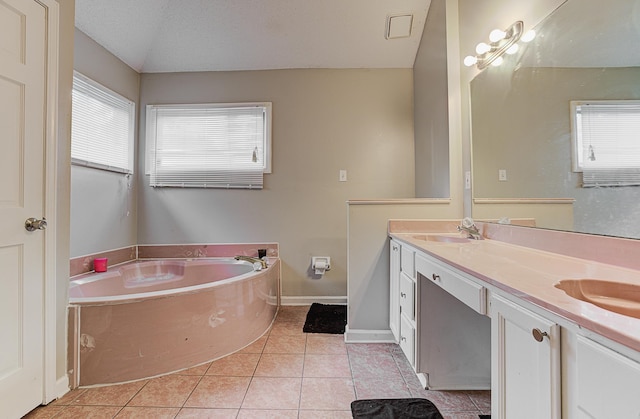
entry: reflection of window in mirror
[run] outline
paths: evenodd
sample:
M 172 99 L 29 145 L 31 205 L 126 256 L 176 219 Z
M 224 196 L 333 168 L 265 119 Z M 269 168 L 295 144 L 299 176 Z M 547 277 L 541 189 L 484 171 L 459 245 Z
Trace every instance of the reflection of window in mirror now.
M 609 100 L 605 101 L 571 101 L 572 129 L 573 171 L 583 173 L 583 187 L 608 186 L 623 186 L 640 185 L 640 101 L 634 100 Z

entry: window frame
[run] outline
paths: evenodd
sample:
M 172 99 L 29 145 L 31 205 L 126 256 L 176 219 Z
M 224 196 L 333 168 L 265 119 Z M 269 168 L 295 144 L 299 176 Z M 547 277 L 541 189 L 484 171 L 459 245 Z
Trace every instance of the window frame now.
M 127 168 L 107 164 L 100 162 L 78 157 L 74 157 L 72 152 L 73 148 L 73 111 L 71 116 L 72 120 L 71 139 L 71 165 L 88 167 L 96 169 L 126 174 L 133 174 L 135 170 L 135 139 L 136 117 L 136 102 L 120 94 L 79 72 L 74 69 L 73 76 L 73 82 L 77 79 L 95 89 L 114 100 L 120 102 L 127 111 L 129 116 L 126 154 L 127 152 Z M 99 98 L 95 100 L 103 102 Z M 74 86 L 71 93 L 75 90 Z
M 614 100 L 570 100 L 571 137 L 572 171 L 583 175 L 583 187 L 608 186 L 627 186 L 640 185 L 640 155 L 637 161 L 630 165 L 602 165 L 589 167 L 585 162 L 585 141 L 583 137 L 583 130 L 582 113 L 579 108 L 586 105 L 600 106 L 604 109 L 605 106 L 614 106 L 618 105 L 620 109 L 628 111 L 638 109 L 637 114 L 640 119 L 640 100 L 612 99 Z M 598 154 L 598 149 L 594 147 L 596 161 Z M 613 156 L 619 156 L 622 154 L 618 153 Z M 609 150 L 614 147 L 608 149 L 605 146 L 605 150 Z M 600 152 L 602 152 L 602 145 L 600 148 Z
M 272 102 L 231 102 L 229 103 L 201 103 L 179 104 L 147 104 L 146 109 L 145 156 L 145 175 L 151 175 L 156 142 L 157 110 L 161 109 L 176 110 L 193 110 L 245 108 L 262 108 L 264 113 L 263 163 L 263 174 L 268 174 L 272 172 Z M 176 169 L 175 174 L 201 173 L 223 171 L 222 169 L 208 171 L 200 169 L 190 170 L 186 169 L 181 172 Z

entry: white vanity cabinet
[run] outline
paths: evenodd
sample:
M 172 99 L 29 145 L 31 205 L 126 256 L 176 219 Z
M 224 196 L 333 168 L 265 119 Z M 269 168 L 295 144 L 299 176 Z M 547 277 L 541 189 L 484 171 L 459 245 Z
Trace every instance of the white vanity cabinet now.
M 499 419 L 516 418 L 520 419 L 561 418 L 560 341 L 560 328 L 557 324 L 497 295 L 490 296 L 492 363 L 492 416 Z
M 391 239 L 390 244 L 390 294 L 389 317 L 389 323 L 390 329 L 396 342 L 399 342 L 400 326 L 400 251 L 401 245 L 398 241 Z
M 416 362 L 416 334 L 417 326 L 415 263 L 415 249 L 392 239 L 390 243 L 390 328 L 394 337 L 400 346 L 411 365 L 415 370 Z
M 640 418 L 640 363 L 598 343 L 582 336 L 578 336 L 576 347 L 576 402 L 575 417 L 580 418 L 607 419 L 613 418 L 620 419 L 635 419 Z

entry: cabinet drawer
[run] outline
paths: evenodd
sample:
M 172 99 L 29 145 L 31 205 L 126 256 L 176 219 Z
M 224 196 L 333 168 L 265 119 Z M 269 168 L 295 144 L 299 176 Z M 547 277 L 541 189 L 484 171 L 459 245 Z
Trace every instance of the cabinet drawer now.
M 415 329 L 410 321 L 403 315 L 401 315 L 400 341 L 399 345 L 402 350 L 407 358 L 410 364 L 415 368 Z
M 414 279 L 416 278 L 415 267 L 415 250 L 404 245 L 401 248 L 401 271 L 403 272 L 411 278 Z
M 450 270 L 420 255 L 416 259 L 416 268 L 418 272 L 431 282 L 439 286 L 453 296 L 480 314 L 486 314 L 486 288 L 472 281 L 465 278 L 461 275 Z
M 400 312 L 406 316 L 409 320 L 414 321 L 415 319 L 415 282 L 410 278 L 403 272 L 400 275 Z

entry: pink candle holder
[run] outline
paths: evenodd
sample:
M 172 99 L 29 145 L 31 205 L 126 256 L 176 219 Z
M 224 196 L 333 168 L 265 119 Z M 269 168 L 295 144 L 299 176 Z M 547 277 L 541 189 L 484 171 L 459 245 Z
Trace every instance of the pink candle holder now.
M 107 270 L 107 265 L 108 259 L 106 258 L 94 258 L 94 271 L 97 272 L 106 272 Z

